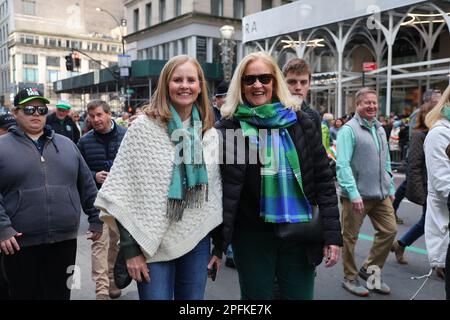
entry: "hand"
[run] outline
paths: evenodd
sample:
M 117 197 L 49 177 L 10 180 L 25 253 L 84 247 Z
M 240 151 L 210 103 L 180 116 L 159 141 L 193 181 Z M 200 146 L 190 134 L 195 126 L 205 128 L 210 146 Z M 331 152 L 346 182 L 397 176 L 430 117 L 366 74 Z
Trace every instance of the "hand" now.
M 389 197 L 392 203 L 393 203 L 395 199 L 395 195 L 390 195 Z
M 360 198 L 359 198 L 352 201 L 353 210 L 357 213 L 359 214 L 363 214 L 364 212 L 364 207 L 363 200 Z
M 22 233 L 16 233 L 15 235 L 8 239 L 0 242 L 0 252 L 2 252 L 6 254 L 7 255 L 11 254 L 11 255 L 15 253 L 14 248 L 16 251 L 20 251 L 20 246 L 19 246 L 15 237 L 19 237 L 22 236 Z
M 213 255 L 210 260 L 208 264 L 207 269 L 210 270 L 215 268 L 216 270 L 216 275 L 219 271 L 221 263 L 221 259 L 218 257 Z
M 87 239 L 89 240 L 96 241 L 101 237 L 102 233 L 100 230 L 100 232 L 98 231 L 89 231 L 85 234 L 88 234 Z
M 333 266 L 338 262 L 340 254 L 340 247 L 335 245 L 326 245 L 323 250 L 323 254 L 325 258 L 325 267 L 327 267 L 328 268 Z
M 126 260 L 127 267 L 129 275 L 135 280 L 138 282 L 142 282 L 143 280 L 146 282 L 150 282 L 149 269 L 148 269 L 145 256 L 141 254 L 141 255 Z
M 100 171 L 95 174 L 95 179 L 97 183 L 102 184 L 103 184 L 108 174 L 108 172 L 106 171 Z

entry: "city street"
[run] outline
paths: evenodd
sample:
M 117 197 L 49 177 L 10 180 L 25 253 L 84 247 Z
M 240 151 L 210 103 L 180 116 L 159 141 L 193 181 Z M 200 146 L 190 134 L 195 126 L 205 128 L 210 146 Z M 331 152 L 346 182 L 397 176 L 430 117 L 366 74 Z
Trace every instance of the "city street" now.
M 359 298 L 349 293 L 341 287 L 342 273 L 342 262 L 330 269 L 325 268 L 321 265 L 317 270 L 317 275 L 315 291 L 315 300 L 409 300 L 419 288 L 424 280 L 412 280 L 411 277 L 424 275 L 430 271 L 425 249 L 424 237 L 422 237 L 411 247 L 405 252 L 405 256 L 409 263 L 405 265 L 401 265 L 396 262 L 394 255 L 390 254 L 382 273 L 384 281 L 391 287 L 392 293 L 386 297 L 372 292 L 368 298 Z M 91 269 L 90 262 L 90 241 L 86 240 L 85 233 L 87 229 L 86 217 L 82 216 L 82 221 L 79 233 L 78 244 L 77 264 L 80 268 L 81 282 L 80 289 L 72 289 L 72 300 L 95 300 L 95 288 L 90 276 Z M 236 270 L 228 268 L 223 265 L 215 282 L 208 280 L 205 299 L 210 300 L 236 300 L 240 298 L 238 278 Z M 404 221 L 404 225 L 398 226 L 398 236 L 402 235 L 420 218 L 421 208 L 405 199 L 400 206 L 398 214 Z M 445 300 L 444 282 L 433 274 L 417 296 L 416 300 Z M 356 251 L 357 263 L 359 267 L 367 255 L 370 248 L 373 232 L 370 221 L 366 219 L 361 231 L 360 237 L 357 244 Z M 119 300 L 131 300 L 138 299 L 136 285 L 134 283 L 124 290 Z M 396 175 L 396 185 L 402 181 L 403 175 Z

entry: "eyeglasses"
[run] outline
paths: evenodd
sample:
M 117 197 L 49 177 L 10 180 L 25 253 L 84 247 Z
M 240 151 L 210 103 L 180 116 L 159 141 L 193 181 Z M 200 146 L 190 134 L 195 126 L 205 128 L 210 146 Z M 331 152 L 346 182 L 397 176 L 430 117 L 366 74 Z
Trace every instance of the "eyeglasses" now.
M 266 85 L 270 83 L 273 79 L 274 78 L 272 74 L 261 74 L 259 75 L 245 75 L 242 77 L 242 81 L 245 85 L 249 86 L 253 85 L 256 81 L 257 80 L 262 84 Z
M 304 80 L 288 79 L 287 82 L 287 84 L 292 86 L 298 84 L 296 83 L 300 83 L 301 86 L 305 86 L 308 85 L 309 81 L 310 80 L 302 79 Z
M 37 111 L 39 115 L 46 115 L 48 112 L 48 107 L 46 106 L 35 106 L 27 105 L 29 106 L 24 106 L 19 108 L 22 109 L 25 115 L 32 115 Z

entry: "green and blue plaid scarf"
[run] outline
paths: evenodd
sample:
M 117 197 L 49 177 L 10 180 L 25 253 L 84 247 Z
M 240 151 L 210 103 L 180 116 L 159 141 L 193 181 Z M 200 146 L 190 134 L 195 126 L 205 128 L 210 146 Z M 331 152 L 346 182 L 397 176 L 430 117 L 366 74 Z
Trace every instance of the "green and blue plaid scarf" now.
M 173 106 L 169 107 L 172 114 L 172 118 L 168 123 L 168 133 L 172 141 L 176 147 L 175 158 L 173 162 L 173 167 L 172 178 L 168 193 L 167 214 L 168 219 L 172 221 L 181 221 L 183 212 L 186 207 L 191 208 L 200 208 L 205 201 L 207 201 L 208 179 L 206 167 L 204 162 L 202 146 L 200 135 L 202 129 L 200 116 L 195 104 L 192 109 L 191 118 L 191 125 L 188 129 L 184 129 L 181 119 Z
M 244 105 L 239 105 L 234 115 L 240 122 L 244 137 L 248 137 L 252 148 L 258 148 L 261 156 L 262 163 L 261 174 L 262 178 L 261 193 L 260 216 L 264 218 L 265 222 L 279 223 L 290 222 L 306 222 L 312 219 L 312 209 L 304 193 L 298 155 L 287 128 L 297 121 L 296 113 L 290 109 L 285 108 L 280 102 L 256 107 L 251 107 Z M 261 136 L 260 129 L 268 129 L 266 137 Z

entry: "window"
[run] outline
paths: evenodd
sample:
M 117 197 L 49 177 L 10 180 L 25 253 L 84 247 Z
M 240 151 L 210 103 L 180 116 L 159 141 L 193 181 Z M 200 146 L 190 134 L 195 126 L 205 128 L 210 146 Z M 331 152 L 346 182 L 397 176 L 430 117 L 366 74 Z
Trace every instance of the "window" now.
M 221 39 L 215 38 L 213 38 L 213 63 L 221 63 L 221 57 L 220 53 L 221 49 L 219 45 L 219 44 L 221 41 Z
M 188 43 L 188 38 L 185 38 L 181 39 L 181 53 L 179 54 L 187 54 L 187 50 L 188 46 L 187 41 Z
M 158 60 L 159 58 L 158 51 L 158 47 L 152 47 L 151 50 L 151 59 L 153 59 Z
M 80 75 L 80 73 L 76 71 L 69 71 L 68 73 L 68 77 L 74 77 Z
M 273 5 L 272 4 L 272 0 L 262 0 L 262 10 L 264 10 L 271 9 Z
M 165 20 L 166 14 L 166 4 L 165 0 L 160 0 L 159 3 L 159 7 L 160 17 L 159 21 L 162 22 Z
M 196 46 L 197 48 L 197 60 L 200 62 L 206 62 L 207 56 L 207 42 L 206 37 L 203 37 L 197 36 Z
M 59 70 L 51 70 L 47 69 L 46 82 L 54 82 L 59 80 L 60 78 L 60 74 Z
M 109 49 L 108 51 L 116 53 L 117 51 L 118 53 L 118 46 L 116 45 L 111 45 L 110 44 Z
M 137 55 L 137 60 L 144 60 L 144 51 L 146 50 L 138 50 Z
M 163 59 L 165 60 L 169 60 L 171 58 L 170 53 L 170 43 L 165 43 L 163 46 Z
M 215 16 L 223 16 L 223 0 L 211 0 L 211 14 Z
M 98 43 L 91 43 L 91 50 L 94 51 L 101 51 L 102 49 L 102 44 Z
M 60 65 L 60 57 L 51 56 L 47 56 L 46 59 L 46 65 L 49 66 L 59 67 Z
M 34 0 L 22 0 L 23 9 L 23 13 L 26 15 L 36 15 L 36 1 Z
M 146 12 L 145 16 L 146 22 L 145 26 L 148 27 L 152 26 L 151 25 L 152 8 L 152 4 L 151 3 L 147 3 L 146 6 Z
M 181 0 L 174 0 L 175 2 L 175 15 L 176 17 L 181 15 Z
M 23 64 L 34 65 L 38 65 L 38 56 L 33 54 L 24 54 L 23 57 Z
M 101 61 L 97 60 L 89 60 L 89 69 L 98 70 L 96 69 L 101 69 Z
M 59 47 L 63 46 L 62 45 L 61 39 L 54 38 L 50 38 L 46 37 L 44 39 L 44 46 Z
M 23 71 L 23 76 L 24 82 L 38 82 L 38 69 L 34 68 L 24 68 Z
M 82 42 L 80 41 L 70 41 L 70 48 L 79 49 L 83 48 L 82 47 Z
M 294 1 L 292 0 L 282 0 L 281 2 L 281 6 L 282 5 L 288 4 Z
M 242 19 L 244 17 L 245 13 L 245 5 L 244 0 L 234 0 L 233 6 L 234 10 L 234 18 L 238 19 Z
M 139 9 L 135 9 L 133 12 L 133 27 L 134 32 L 137 32 L 139 29 Z
M 20 38 L 20 42 L 25 44 L 34 45 L 38 45 L 39 43 L 39 38 L 38 36 L 30 35 L 21 34 Z

